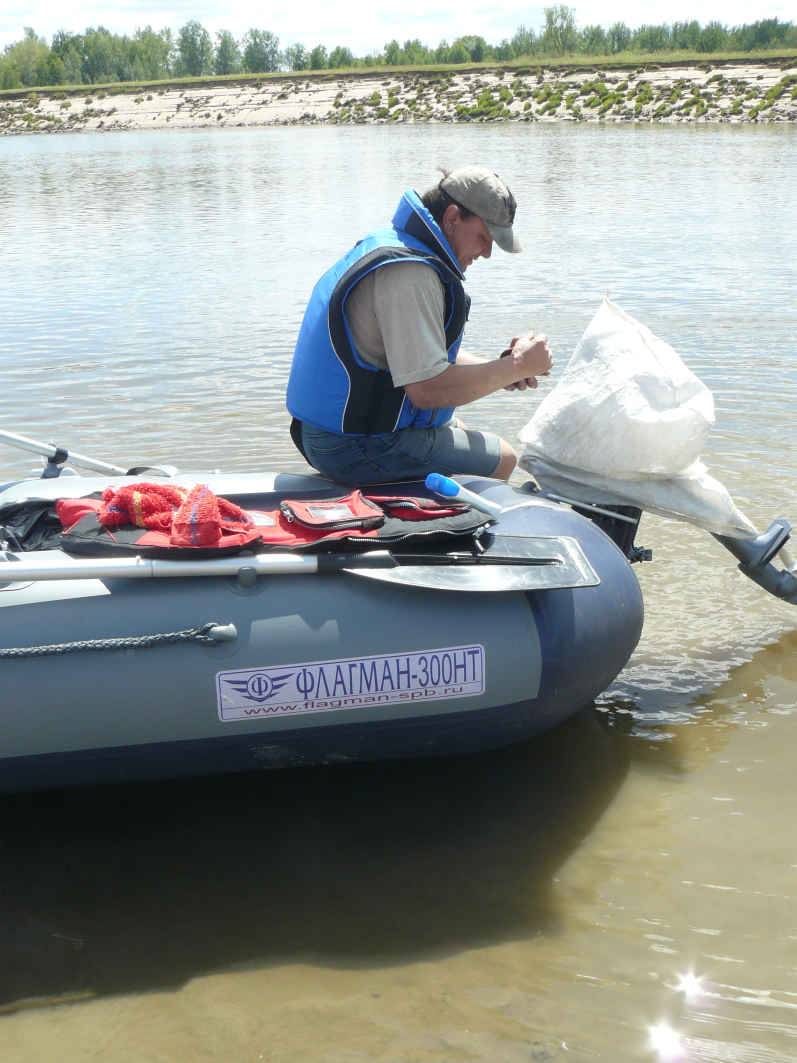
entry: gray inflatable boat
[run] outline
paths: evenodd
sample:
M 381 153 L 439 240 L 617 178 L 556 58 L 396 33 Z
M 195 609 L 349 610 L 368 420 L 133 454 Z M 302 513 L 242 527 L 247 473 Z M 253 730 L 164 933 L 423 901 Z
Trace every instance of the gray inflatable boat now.
M 75 533 L 63 513 L 98 506 L 97 498 L 143 481 L 189 494 L 200 487 L 261 523 L 271 515 L 338 511 L 342 487 L 315 475 L 179 473 L 170 467 L 121 468 L 0 430 L 0 440 L 46 457 L 43 476 L 0 485 L 0 791 L 77 784 L 481 751 L 532 738 L 589 705 L 622 670 L 639 640 L 643 619 L 642 595 L 631 564 L 650 555 L 633 544 L 641 510 L 632 506 L 589 503 L 582 497 L 555 501 L 532 483 L 520 488 L 481 478 L 378 485 L 367 498 L 425 512 L 441 496 L 480 516 L 466 535 L 454 516 L 451 526 L 403 523 L 384 522 L 367 542 L 346 524 L 338 542 L 275 546 L 268 533 L 232 550 L 152 549 L 138 539 L 116 550 L 122 530 L 100 528 L 104 549 L 75 548 Z M 738 561 L 740 570 L 779 599 L 797 605 L 797 575 L 775 563 L 791 534 L 789 522 L 779 518 L 762 534 L 748 540 L 716 536 Z M 76 475 L 71 465 L 89 469 L 93 475 Z
M 489 514 L 491 522 L 468 547 L 458 540 L 403 551 L 388 543 L 367 550 L 275 551 L 256 547 L 218 557 L 76 556 L 40 530 L 52 522 L 57 500 L 88 498 L 136 477 L 188 488 L 200 483 L 247 511 L 271 511 L 285 497 L 319 501 L 338 498 L 342 488 L 317 476 L 176 474 L 172 469 L 123 470 L 71 455 L 98 470 L 90 475 L 59 475 L 67 454 L 54 450 L 44 476 L 0 485 L 0 672 L 2 676 L 0 788 L 7 790 L 399 757 L 438 756 L 490 749 L 532 737 L 589 705 L 622 669 L 637 644 L 643 621 L 642 597 L 631 564 L 634 518 L 606 513 L 598 523 L 572 508 L 490 479 L 460 479 L 459 488 Z M 434 497 L 427 485 L 402 483 L 393 489 L 417 498 Z

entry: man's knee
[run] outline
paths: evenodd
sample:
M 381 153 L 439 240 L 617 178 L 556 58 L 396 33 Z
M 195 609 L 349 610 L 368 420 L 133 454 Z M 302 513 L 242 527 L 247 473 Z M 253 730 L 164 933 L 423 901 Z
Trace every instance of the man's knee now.
M 513 447 L 502 438 L 501 440 L 500 459 L 498 466 L 492 474 L 495 479 L 508 480 L 517 465 L 518 460 L 518 456 Z

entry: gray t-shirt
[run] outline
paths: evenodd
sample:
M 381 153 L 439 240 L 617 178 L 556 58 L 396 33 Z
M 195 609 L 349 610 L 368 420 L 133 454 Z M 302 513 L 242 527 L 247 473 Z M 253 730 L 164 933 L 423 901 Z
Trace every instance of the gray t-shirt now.
M 364 360 L 380 368 L 389 368 L 394 384 L 400 386 L 433 378 L 443 372 L 449 365 L 443 324 L 445 308 L 443 284 L 435 268 L 418 262 L 393 262 L 375 269 L 360 280 L 347 299 L 346 312 L 355 346 Z

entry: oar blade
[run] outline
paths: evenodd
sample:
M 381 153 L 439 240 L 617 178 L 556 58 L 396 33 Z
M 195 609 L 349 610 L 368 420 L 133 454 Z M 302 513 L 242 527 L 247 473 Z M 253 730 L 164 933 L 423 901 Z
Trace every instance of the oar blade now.
M 576 540 L 570 537 L 495 536 L 490 548 L 481 558 L 466 559 L 462 557 L 440 559 L 440 563 L 400 564 L 390 569 L 360 569 L 356 567 L 345 567 L 346 572 L 389 583 L 437 591 L 500 593 L 551 590 L 597 586 L 601 582 Z

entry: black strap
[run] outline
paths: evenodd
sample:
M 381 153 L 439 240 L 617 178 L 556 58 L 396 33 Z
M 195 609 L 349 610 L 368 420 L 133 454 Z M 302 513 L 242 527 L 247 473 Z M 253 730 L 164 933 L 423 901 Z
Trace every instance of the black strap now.
M 290 434 L 293 442 L 301 454 L 309 464 L 312 464 L 307 457 L 302 442 L 302 422 L 296 418 L 292 418 L 290 429 Z

